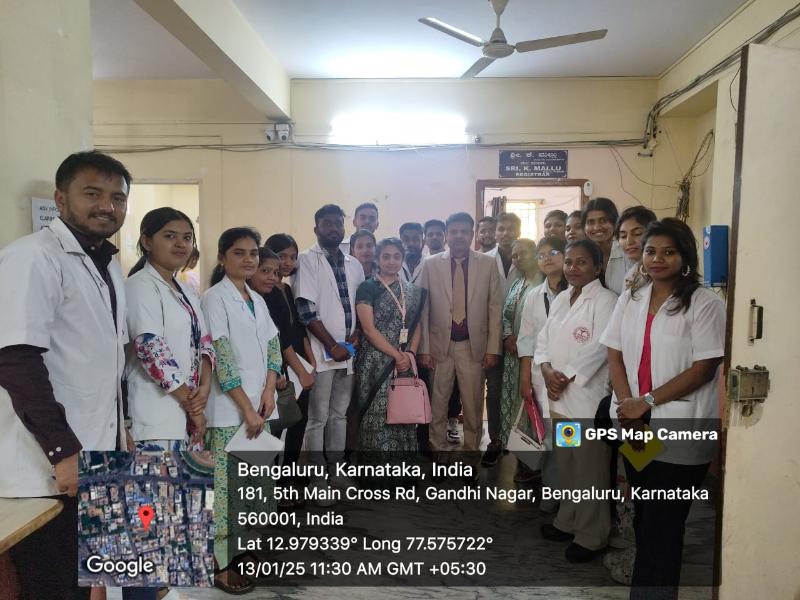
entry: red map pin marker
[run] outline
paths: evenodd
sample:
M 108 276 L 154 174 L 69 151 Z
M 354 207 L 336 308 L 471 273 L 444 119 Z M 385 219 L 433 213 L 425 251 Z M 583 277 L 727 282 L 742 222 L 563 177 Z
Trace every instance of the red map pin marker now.
M 151 522 L 154 516 L 154 512 L 151 506 L 147 505 L 142 505 L 138 510 L 138 514 L 142 523 L 144 527 L 145 531 L 148 531 Z

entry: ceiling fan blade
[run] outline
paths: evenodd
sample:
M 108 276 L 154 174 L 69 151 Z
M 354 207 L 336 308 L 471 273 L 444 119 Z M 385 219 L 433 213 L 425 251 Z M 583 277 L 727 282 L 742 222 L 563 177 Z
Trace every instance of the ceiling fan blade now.
M 419 19 L 419 22 L 458 39 L 465 42 L 478 47 L 482 47 L 486 42 L 479 37 L 459 29 L 432 17 L 424 17 Z
M 462 73 L 461 79 L 468 79 L 473 77 L 479 73 L 487 67 L 494 62 L 495 59 L 486 57 L 480 57 L 463 75 Z
M 607 33 L 607 29 L 598 30 L 573 34 L 520 42 L 515 45 L 518 52 L 526 52 L 556 47 L 603 39 Z

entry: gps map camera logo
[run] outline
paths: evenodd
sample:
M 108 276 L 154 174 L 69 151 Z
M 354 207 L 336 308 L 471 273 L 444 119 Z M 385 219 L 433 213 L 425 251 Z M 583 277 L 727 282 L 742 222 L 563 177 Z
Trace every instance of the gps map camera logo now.
M 581 424 L 578 422 L 559 422 L 556 426 L 556 446 L 561 447 L 579 447 L 581 444 Z

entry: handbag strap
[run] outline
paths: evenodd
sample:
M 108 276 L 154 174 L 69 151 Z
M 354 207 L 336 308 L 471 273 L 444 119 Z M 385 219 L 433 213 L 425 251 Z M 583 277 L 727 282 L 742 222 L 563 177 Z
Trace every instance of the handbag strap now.
M 405 353 L 410 357 L 411 367 L 415 378 L 419 378 L 417 365 L 414 354 L 409 353 Z M 392 374 L 392 379 L 396 379 L 398 375 L 396 363 Z

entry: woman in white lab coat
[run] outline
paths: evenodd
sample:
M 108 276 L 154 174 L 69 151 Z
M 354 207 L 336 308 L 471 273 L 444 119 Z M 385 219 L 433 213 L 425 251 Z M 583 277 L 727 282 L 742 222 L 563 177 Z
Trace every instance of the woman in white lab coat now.
M 206 412 L 210 436 L 210 446 L 215 458 L 215 487 L 214 508 L 216 532 L 214 552 L 218 563 L 224 570 L 217 575 L 215 584 L 223 589 L 239 593 L 252 587 L 251 582 L 237 574 L 234 568 L 236 562 L 227 556 L 230 527 L 228 516 L 242 501 L 227 490 L 228 472 L 235 464 L 224 449 L 243 423 L 250 438 L 262 434 L 266 419 L 275 409 L 275 384 L 281 370 L 281 353 L 278 333 L 262 297 L 247 285 L 246 280 L 254 275 L 258 267 L 260 236 L 255 230 L 243 226 L 223 231 L 218 244 L 218 263 L 211 280 L 212 287 L 203 295 L 202 305 L 217 357 L 217 376 L 211 392 Z M 260 511 L 275 509 L 274 502 L 258 503 Z M 264 486 L 268 481 L 258 481 L 257 485 Z
M 690 228 L 678 219 L 669 218 L 649 224 L 643 238 L 642 283 L 625 292 L 619 299 L 608 327 L 600 340 L 608 349 L 609 368 L 614 392 L 611 417 L 620 421 L 623 427 L 631 427 L 648 418 L 652 431 L 688 431 L 711 439 L 718 429 L 719 409 L 717 391 L 723 354 L 726 318 L 724 304 L 713 292 L 700 286 L 696 242 Z M 656 590 L 659 598 L 678 598 L 684 528 L 692 500 L 679 498 L 668 501 L 635 501 L 636 558 L 633 570 L 631 598 L 653 598 Z M 631 484 L 645 490 L 700 489 L 716 449 L 715 439 L 664 442 L 664 450 L 638 472 L 626 459 L 626 467 Z
M 613 201 L 603 197 L 591 199 L 584 207 L 582 213 L 582 220 L 585 237 L 599 245 L 603 255 L 603 280 L 605 287 L 618 295 L 622 293 L 626 274 L 631 266 L 614 235 L 619 213 Z
M 189 288 L 178 282 L 175 274 L 186 262 L 195 244 L 193 224 L 188 216 L 173 208 L 165 207 L 149 211 L 142 220 L 138 245 L 143 258 L 132 268 L 125 285 L 128 302 L 127 324 L 131 341 L 127 350 L 126 376 L 132 436 L 139 447 L 158 447 L 164 450 L 198 449 L 202 446 L 206 428 L 205 409 L 211 386 L 211 379 L 215 356 L 198 297 Z
M 623 252 L 626 264 L 630 265 L 624 279 L 623 291 L 630 288 L 634 284 L 642 284 L 638 281 L 642 276 L 640 270 L 642 255 L 642 240 L 647 226 L 652 222 L 657 220 L 655 213 L 646 207 L 637 205 L 625 209 L 618 218 L 614 231 L 614 236 Z
M 543 238 L 537 245 L 536 257 L 539 270 L 545 276 L 545 281 L 536 287 L 527 298 L 523 307 L 517 345 L 517 352 L 520 359 L 520 394 L 523 400 L 529 402 L 536 401 L 544 418 L 549 420 L 549 403 L 546 389 L 540 368 L 532 364 L 538 336 L 546 321 L 553 303 L 558 295 L 568 287 L 563 268 L 565 241 L 559 238 Z M 557 472 L 554 460 L 550 459 L 550 452 L 541 452 L 539 466 L 541 471 L 543 485 L 553 486 L 557 485 Z M 545 512 L 554 512 L 558 503 L 551 500 L 542 500 L 539 508 Z M 552 450 L 552 435 L 547 435 L 543 443 L 548 450 Z M 526 426 L 531 426 L 528 422 L 522 419 Z
M 615 503 L 615 515 L 611 518 L 614 524 L 610 545 L 617 547 L 626 547 L 622 552 L 608 552 L 603 559 L 603 564 L 610 570 L 611 576 L 617 582 L 629 585 L 635 555 L 633 522 L 634 505 L 628 494 L 629 483 L 626 478 L 623 459 L 617 452 L 621 442 L 616 440 L 612 444 L 612 480 L 627 499 L 621 502 Z M 642 255 L 642 240 L 647 226 L 658 218 L 651 210 L 641 205 L 625 208 L 618 218 L 614 231 L 614 236 L 625 257 L 625 263 L 630 266 L 625 275 L 621 293 L 633 286 L 641 286 L 644 280 L 640 270 Z M 606 396 L 600 404 L 595 423 L 600 427 L 608 427 L 612 424 L 607 418 L 612 396 Z
M 607 394 L 608 378 L 606 351 L 599 343 L 599 336 L 608 324 L 616 299 L 614 293 L 604 288 L 599 278 L 602 270 L 602 252 L 599 246 L 590 240 L 580 240 L 568 244 L 565 251 L 564 272 L 569 286 L 566 291 L 558 295 L 551 306 L 548 318 L 538 337 L 534 360 L 541 369 L 548 395 L 552 421 L 563 420 L 578 421 L 584 430 L 594 417 L 599 402 Z M 578 501 L 563 499 L 553 524 L 542 525 L 542 536 L 553 541 L 572 541 L 565 553 L 567 560 L 574 562 L 587 562 L 606 546 L 610 527 L 609 504 L 607 500 L 584 500 Z M 579 447 L 555 448 L 555 455 L 558 467 L 559 487 L 563 489 L 602 490 L 609 486 L 610 448 L 602 442 L 584 439 Z M 555 424 L 558 447 L 559 424 Z

